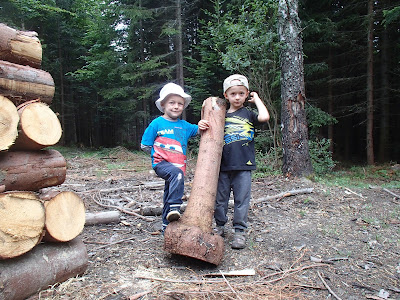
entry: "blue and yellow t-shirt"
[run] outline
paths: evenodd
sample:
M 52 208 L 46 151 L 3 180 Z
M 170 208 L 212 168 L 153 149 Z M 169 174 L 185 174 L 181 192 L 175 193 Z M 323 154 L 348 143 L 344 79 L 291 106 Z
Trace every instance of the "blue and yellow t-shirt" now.
M 221 163 L 221 171 L 246 170 L 256 170 L 254 141 L 254 125 L 259 123 L 258 120 L 258 115 L 254 112 L 244 107 L 234 112 L 226 114 L 224 134 L 224 144 Z

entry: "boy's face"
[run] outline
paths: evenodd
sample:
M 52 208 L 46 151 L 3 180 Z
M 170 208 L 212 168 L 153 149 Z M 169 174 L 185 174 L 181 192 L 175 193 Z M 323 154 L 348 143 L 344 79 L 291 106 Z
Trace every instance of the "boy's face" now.
M 228 100 L 230 104 L 230 108 L 236 110 L 242 107 L 245 101 L 249 94 L 249 93 L 248 89 L 244 86 L 240 85 L 236 86 L 233 86 L 228 89 L 225 93 L 224 95 L 227 100 Z
M 164 117 L 171 120 L 176 120 L 182 114 L 184 107 L 185 102 L 184 98 L 178 95 L 172 94 L 162 101 L 161 105 L 164 109 Z

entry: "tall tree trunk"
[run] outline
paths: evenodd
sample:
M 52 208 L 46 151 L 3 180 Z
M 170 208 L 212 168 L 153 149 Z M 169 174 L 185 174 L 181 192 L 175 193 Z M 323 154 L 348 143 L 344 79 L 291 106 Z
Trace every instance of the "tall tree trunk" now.
M 282 106 L 281 110 L 282 130 L 283 164 L 282 169 L 284 176 L 306 176 L 312 174 L 313 170 L 309 153 L 308 138 L 308 131 L 305 108 L 304 70 L 303 61 L 303 56 L 300 20 L 298 16 L 298 0 L 279 0 L 279 32 L 280 40 L 283 46 L 281 52 L 281 90 Z
M 177 84 L 183 87 L 184 87 L 183 66 L 183 58 L 182 31 L 182 13 L 181 0 L 176 0 L 176 18 L 177 24 L 176 45 L 176 60 L 177 64 L 176 71 L 177 80 Z M 182 114 L 182 118 L 186 121 L 186 111 L 184 110 Z
M 331 80 L 333 76 L 332 73 L 333 66 L 332 59 L 332 50 L 330 47 L 329 52 L 329 59 L 328 57 L 329 64 L 328 69 L 329 67 L 329 79 L 330 79 L 328 83 L 328 112 L 332 117 L 333 115 L 333 85 Z M 329 149 L 333 156 L 334 150 L 334 145 L 333 138 L 334 130 L 334 125 L 330 123 L 328 126 L 328 138 L 330 142 Z
M 373 0 L 368 0 L 368 43 L 367 72 L 367 126 L 366 130 L 367 152 L 367 161 L 368 165 L 374 165 L 374 158 L 373 135 L 373 122 L 374 118 L 373 113 L 374 109 L 373 86 L 373 24 L 374 20 L 373 13 Z
M 390 42 L 389 40 L 388 31 L 386 27 L 382 25 L 382 45 L 380 55 L 381 53 L 381 65 L 380 63 L 381 71 L 381 98 L 380 102 L 381 106 L 380 123 L 379 156 L 379 161 L 382 162 L 388 160 L 389 138 L 389 120 L 390 112 L 389 93 L 390 83 L 389 85 L 388 69 L 389 55 L 388 51 Z M 383 5 L 382 9 L 387 9 L 390 5 L 390 0 L 385 0 L 387 1 L 383 1 Z

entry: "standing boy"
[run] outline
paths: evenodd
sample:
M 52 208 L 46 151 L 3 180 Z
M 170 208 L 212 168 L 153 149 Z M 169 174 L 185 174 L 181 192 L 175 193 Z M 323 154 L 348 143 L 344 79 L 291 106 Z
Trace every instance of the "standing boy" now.
M 200 120 L 198 125 L 188 123 L 187 121 L 179 119 L 183 111 L 189 104 L 192 98 L 184 92 L 183 88 L 176 84 L 172 83 L 168 83 L 161 89 L 159 98 L 155 103 L 157 108 L 164 114 L 151 122 L 145 131 L 142 138 L 141 147 L 144 151 L 151 154 L 152 166 L 156 174 L 160 177 L 165 180 L 164 194 L 163 198 L 162 229 L 163 233 L 169 222 L 178 220 L 181 216 L 180 212 L 180 208 L 184 191 L 184 176 L 186 168 L 186 155 L 188 139 L 198 134 L 199 130 L 204 130 L 208 129 L 208 121 L 204 120 Z
M 224 145 L 223 149 L 216 201 L 216 206 L 214 215 L 217 227 L 215 232 L 224 237 L 224 226 L 227 221 L 228 204 L 231 190 L 233 191 L 234 201 L 234 208 L 233 227 L 235 231 L 231 246 L 234 249 L 241 249 L 245 247 L 246 243 L 246 239 L 244 230 L 247 228 L 247 218 L 251 194 L 251 171 L 256 169 L 254 141 L 254 125 L 269 121 L 269 112 L 256 92 L 250 92 L 247 78 L 244 75 L 234 74 L 225 79 L 223 85 L 224 96 L 228 101 L 230 105 L 226 115 L 224 134 Z M 248 96 L 250 96 L 248 102 L 256 104 L 258 114 L 243 106 Z

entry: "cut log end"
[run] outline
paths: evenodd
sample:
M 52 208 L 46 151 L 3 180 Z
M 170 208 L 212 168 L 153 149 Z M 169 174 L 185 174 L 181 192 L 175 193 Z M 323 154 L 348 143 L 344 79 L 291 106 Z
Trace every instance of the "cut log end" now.
M 171 253 L 186 256 L 217 265 L 221 262 L 224 252 L 224 241 L 222 237 L 211 233 L 204 232 L 198 227 L 186 225 L 178 221 L 170 223 L 167 227 L 164 234 L 164 250 Z
M 62 134 L 62 130 L 60 122 L 55 113 L 51 110 L 49 106 L 43 103 L 35 102 L 22 107 L 19 111 L 20 117 L 20 135 L 16 140 L 15 145 L 13 149 L 35 150 L 39 150 L 49 146 L 55 145 L 60 139 Z
M 82 232 L 85 224 L 85 208 L 82 199 L 76 194 L 73 192 L 67 191 L 65 192 L 61 192 L 50 200 L 45 203 L 46 220 L 45 225 L 46 233 L 44 239 L 48 241 L 65 242 L 72 240 Z
M 19 116 L 16 108 L 14 104 L 7 98 L 0 95 L 0 151 L 8 149 L 15 141 L 18 135 L 18 130 Z
M 29 251 L 40 242 L 45 224 L 45 213 L 43 205 L 39 200 L 34 193 L 28 192 L 9 192 L 0 195 L 0 258 L 3 259 L 16 257 Z

